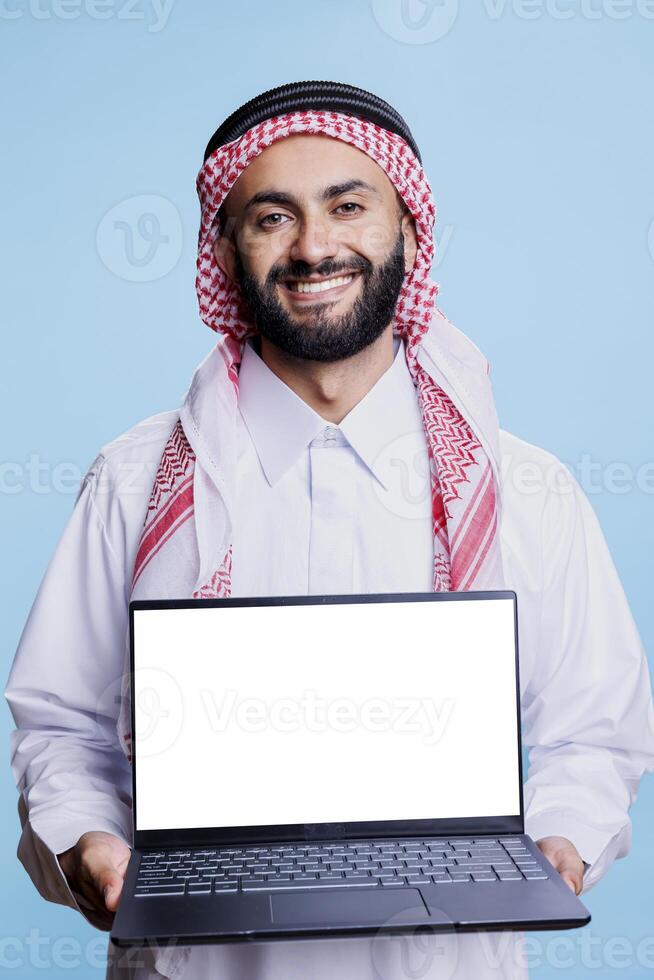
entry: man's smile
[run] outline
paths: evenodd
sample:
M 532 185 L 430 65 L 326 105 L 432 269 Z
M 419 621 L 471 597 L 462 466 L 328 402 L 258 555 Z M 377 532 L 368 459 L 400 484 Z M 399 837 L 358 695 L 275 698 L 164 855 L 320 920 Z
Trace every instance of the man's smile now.
M 329 277 L 310 277 L 303 279 L 290 279 L 280 284 L 289 298 L 296 303 L 313 303 L 328 300 L 334 300 L 340 297 L 361 274 L 360 272 L 353 272 L 345 275 Z

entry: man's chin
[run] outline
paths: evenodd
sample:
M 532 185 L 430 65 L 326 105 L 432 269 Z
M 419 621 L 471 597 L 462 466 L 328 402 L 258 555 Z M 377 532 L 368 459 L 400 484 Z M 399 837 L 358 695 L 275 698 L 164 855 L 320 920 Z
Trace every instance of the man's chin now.
M 323 302 L 322 303 L 308 304 L 300 306 L 289 306 L 283 305 L 285 315 L 292 321 L 302 321 L 305 325 L 308 319 L 312 318 L 321 323 L 326 323 L 337 315 L 332 312 L 335 308 L 337 304 L 334 302 L 327 303 Z M 346 307 L 341 311 L 339 307 L 338 314 L 349 312 L 350 307 Z
M 282 300 L 281 306 L 288 321 L 297 325 L 301 325 L 304 330 L 321 327 L 337 329 L 339 323 L 353 311 L 354 302 L 341 303 L 337 300 L 310 302 L 299 304 Z

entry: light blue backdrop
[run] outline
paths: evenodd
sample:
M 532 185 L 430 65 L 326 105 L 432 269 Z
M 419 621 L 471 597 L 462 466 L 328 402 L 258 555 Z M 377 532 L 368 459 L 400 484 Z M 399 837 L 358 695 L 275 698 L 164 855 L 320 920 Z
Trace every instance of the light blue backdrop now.
M 654 218 L 652 118 L 654 11 L 652 0 L 469 0 L 458 9 L 457 0 L 329 0 L 225 3 L 166 0 L 0 0 L 3 229 L 2 241 L 3 431 L 1 455 L 3 662 L 7 670 L 41 576 L 73 504 L 77 482 L 101 445 L 145 416 L 178 405 L 194 367 L 214 341 L 197 316 L 194 289 L 194 252 L 198 215 L 194 181 L 206 140 L 221 119 L 252 95 L 288 80 L 327 77 L 358 84 L 388 98 L 409 119 L 439 206 L 437 278 L 443 310 L 488 354 L 502 426 L 556 453 L 575 470 L 596 508 L 646 643 L 654 631 L 651 595 L 654 481 L 652 446 L 652 302 L 654 287 Z M 530 961 L 535 978 L 643 977 L 654 973 L 652 904 L 654 788 L 646 779 L 635 810 L 633 850 L 586 899 L 594 920 L 585 931 L 537 936 Z M 3 767 L 0 970 L 16 977 L 101 977 L 103 937 L 71 911 L 43 903 L 15 858 L 18 824 L 12 775 Z M 6 707 L 1 720 L 7 734 L 12 726 Z

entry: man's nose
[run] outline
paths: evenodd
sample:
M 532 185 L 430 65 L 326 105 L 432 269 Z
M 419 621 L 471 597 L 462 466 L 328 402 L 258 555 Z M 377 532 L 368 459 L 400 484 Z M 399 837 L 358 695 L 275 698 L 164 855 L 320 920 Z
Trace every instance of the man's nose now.
M 316 219 L 311 218 L 300 221 L 293 231 L 293 237 L 290 247 L 290 258 L 294 261 L 302 261 L 310 265 L 315 265 L 327 258 L 333 258 L 338 250 L 338 240 L 333 228 L 326 222 Z

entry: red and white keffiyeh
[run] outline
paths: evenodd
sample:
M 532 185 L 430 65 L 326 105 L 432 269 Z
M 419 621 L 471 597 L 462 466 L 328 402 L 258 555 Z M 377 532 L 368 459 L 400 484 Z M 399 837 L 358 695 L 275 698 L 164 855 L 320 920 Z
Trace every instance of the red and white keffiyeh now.
M 227 278 L 214 260 L 213 245 L 218 233 L 218 208 L 241 173 L 256 156 L 276 141 L 297 133 L 317 134 L 342 140 L 369 155 L 387 174 L 415 219 L 418 247 L 414 267 L 405 280 L 396 308 L 392 331 L 403 339 L 407 364 L 415 384 L 425 426 L 431 463 L 434 548 L 433 589 L 450 591 L 502 586 L 499 548 L 497 470 L 492 464 L 481 427 L 466 417 L 430 371 L 419 363 L 420 346 L 428 333 L 456 332 L 436 307 L 437 285 L 429 278 L 434 252 L 433 234 L 436 211 L 429 183 L 417 158 L 402 137 L 368 121 L 334 111 L 297 111 L 261 122 L 234 141 L 214 150 L 201 169 L 196 184 L 202 208 L 198 250 L 196 286 L 202 320 L 220 335 L 215 349 L 197 370 L 177 422 L 164 449 L 152 489 L 133 573 L 131 598 L 229 597 L 231 588 L 233 489 L 236 463 L 235 432 L 239 366 L 246 337 L 255 333 L 237 286 Z M 119 727 L 123 749 L 129 754 L 128 716 L 122 711 Z M 478 373 L 487 375 L 487 363 L 475 349 Z

